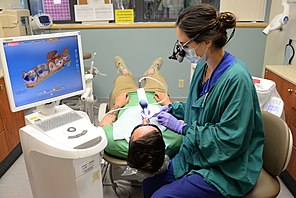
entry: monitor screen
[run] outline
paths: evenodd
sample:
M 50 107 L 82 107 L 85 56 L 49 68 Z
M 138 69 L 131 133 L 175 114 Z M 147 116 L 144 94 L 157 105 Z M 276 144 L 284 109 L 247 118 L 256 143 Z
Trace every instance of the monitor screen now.
M 83 93 L 85 89 L 84 70 L 81 40 L 81 32 L 66 32 L 60 33 L 37 35 L 6 38 L 0 38 L 0 56 L 3 68 L 5 82 L 9 99 L 10 107 L 13 112 L 45 104 L 63 99 Z

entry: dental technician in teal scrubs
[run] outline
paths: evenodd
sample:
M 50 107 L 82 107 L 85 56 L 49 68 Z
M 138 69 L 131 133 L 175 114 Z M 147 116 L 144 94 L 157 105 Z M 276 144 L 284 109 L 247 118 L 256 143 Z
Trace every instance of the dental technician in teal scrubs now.
M 250 74 L 245 64 L 240 60 L 228 52 L 224 50 L 224 46 L 233 37 L 236 24 L 236 17 L 230 12 L 218 12 L 215 7 L 209 4 L 199 4 L 186 8 L 179 16 L 176 23 L 176 34 L 178 39 L 175 44 L 173 54 L 170 58 L 181 62 L 184 58 L 197 65 L 190 86 L 189 94 L 185 102 L 175 102 L 169 105 L 171 112 L 163 112 L 158 115 L 158 122 L 174 132 L 184 136 L 179 152 L 170 162 L 168 169 L 165 173 L 148 178 L 143 181 L 144 197 L 182 197 L 186 198 L 207 197 L 240 197 L 245 195 L 255 186 L 263 164 L 262 156 L 264 139 L 263 125 L 260 108 L 255 88 Z M 227 29 L 232 29 L 231 35 L 227 37 Z

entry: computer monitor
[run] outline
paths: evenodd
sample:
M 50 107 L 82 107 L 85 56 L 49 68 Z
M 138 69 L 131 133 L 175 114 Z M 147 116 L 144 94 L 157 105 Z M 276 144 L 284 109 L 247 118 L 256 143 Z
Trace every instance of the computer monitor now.
M 3 68 L 5 82 L 11 110 L 13 112 L 39 106 L 61 100 L 70 97 L 81 94 L 85 91 L 84 66 L 80 32 L 65 32 L 63 33 L 58 33 L 28 36 L 5 38 L 0 38 L 0 56 Z

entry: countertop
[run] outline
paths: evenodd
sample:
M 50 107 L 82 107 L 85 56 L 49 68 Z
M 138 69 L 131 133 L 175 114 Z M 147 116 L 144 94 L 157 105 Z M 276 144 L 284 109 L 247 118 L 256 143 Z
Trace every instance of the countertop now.
M 286 80 L 295 85 L 296 85 L 296 65 L 291 66 L 283 65 L 268 65 L 267 64 L 266 69 L 276 74 Z

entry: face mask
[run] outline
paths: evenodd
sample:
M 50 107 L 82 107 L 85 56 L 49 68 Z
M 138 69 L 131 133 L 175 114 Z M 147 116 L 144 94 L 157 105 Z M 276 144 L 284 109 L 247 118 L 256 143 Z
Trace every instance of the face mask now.
M 199 61 L 200 57 L 197 56 L 196 53 L 195 49 L 191 48 L 191 49 L 186 50 L 186 53 L 185 58 L 191 63 L 197 63 Z
M 200 43 L 193 49 L 194 48 L 188 49 L 187 48 L 186 53 L 185 58 L 191 63 L 195 64 L 206 60 L 206 53 L 208 49 L 208 47 L 206 50 L 203 55 L 204 56 L 197 56 L 196 54 L 196 50 L 200 44 Z

